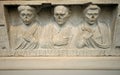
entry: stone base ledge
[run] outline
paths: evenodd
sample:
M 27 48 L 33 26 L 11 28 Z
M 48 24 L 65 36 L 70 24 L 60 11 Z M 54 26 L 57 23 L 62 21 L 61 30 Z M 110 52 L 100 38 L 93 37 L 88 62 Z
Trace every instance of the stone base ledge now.
M 75 70 L 82 69 L 95 70 L 100 69 L 98 70 L 108 69 L 106 70 L 111 69 L 120 69 L 120 57 L 0 57 L 0 69 L 3 70 L 3 69 L 6 70 L 25 70 L 23 69 L 27 70 L 25 69 L 31 70 L 29 69 L 33 70 L 35 69 L 48 70 L 48 69 L 51 70 L 63 69 L 72 70 L 70 69 Z

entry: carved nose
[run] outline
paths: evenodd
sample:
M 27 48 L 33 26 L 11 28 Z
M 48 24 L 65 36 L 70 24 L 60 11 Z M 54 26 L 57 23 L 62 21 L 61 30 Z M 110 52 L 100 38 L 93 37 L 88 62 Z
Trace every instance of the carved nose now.
M 58 19 L 61 19 L 61 16 L 58 16 Z
M 27 16 L 24 17 L 27 19 Z
M 94 16 L 91 17 L 94 18 Z

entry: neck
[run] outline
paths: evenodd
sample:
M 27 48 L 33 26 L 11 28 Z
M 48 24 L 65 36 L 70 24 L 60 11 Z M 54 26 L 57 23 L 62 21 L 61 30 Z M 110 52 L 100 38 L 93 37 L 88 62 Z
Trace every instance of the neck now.
M 32 26 L 35 22 L 36 21 L 32 21 L 30 24 L 26 24 L 27 28 L 28 27 Z

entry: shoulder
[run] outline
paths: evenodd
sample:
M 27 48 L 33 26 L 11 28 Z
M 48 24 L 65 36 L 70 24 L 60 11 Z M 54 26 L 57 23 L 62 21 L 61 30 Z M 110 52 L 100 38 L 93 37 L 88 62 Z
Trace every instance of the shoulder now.
M 108 26 L 108 23 L 102 22 L 98 22 L 98 25 L 104 26 Z
M 48 28 L 54 28 L 55 26 L 55 24 L 50 22 L 51 23 L 46 24 L 45 27 L 46 28 L 50 29 Z
M 11 28 L 14 29 L 18 30 L 22 28 L 20 27 L 23 27 L 23 25 L 11 25 Z
M 99 27 L 103 28 L 106 29 L 104 28 L 109 28 L 109 24 L 101 22 L 98 22 Z

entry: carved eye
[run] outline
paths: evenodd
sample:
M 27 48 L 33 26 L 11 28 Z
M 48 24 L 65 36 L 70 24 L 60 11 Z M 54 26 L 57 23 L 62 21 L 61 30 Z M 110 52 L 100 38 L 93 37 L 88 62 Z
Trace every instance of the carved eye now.
M 57 14 L 56 12 L 55 16 L 59 16 L 58 12 Z
M 64 16 L 66 14 L 61 14 L 59 15 Z
M 6 47 L 2 47 L 2 49 L 6 49 Z
M 88 13 L 88 15 L 92 15 L 94 14 Z
M 96 15 L 98 15 L 98 13 L 93 14 Z
M 25 14 L 23 13 L 20 15 L 25 16 Z
M 27 14 L 28 16 L 32 16 L 32 14 Z

